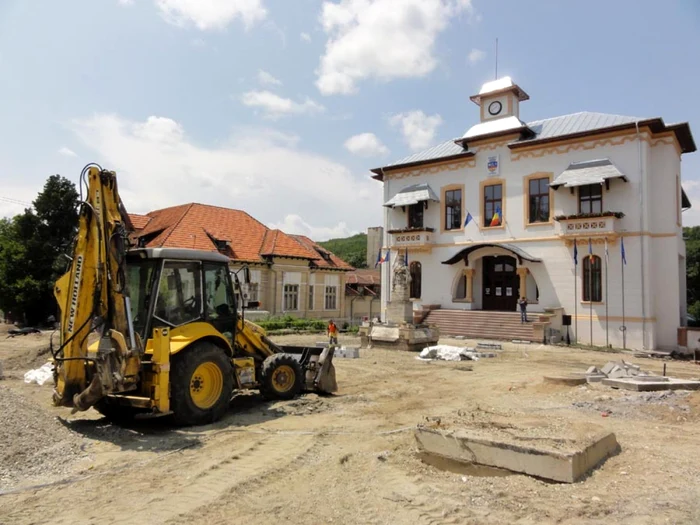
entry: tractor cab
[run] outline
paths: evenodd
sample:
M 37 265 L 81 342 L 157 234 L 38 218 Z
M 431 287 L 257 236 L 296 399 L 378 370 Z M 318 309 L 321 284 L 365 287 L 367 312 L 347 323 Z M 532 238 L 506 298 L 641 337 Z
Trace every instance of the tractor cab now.
M 210 324 L 233 345 L 238 315 L 237 300 L 228 266 L 229 258 L 217 253 L 197 250 L 166 248 L 148 248 L 129 251 L 127 257 L 128 285 L 134 330 L 145 342 L 155 328 L 176 328 L 193 322 L 205 322 Z

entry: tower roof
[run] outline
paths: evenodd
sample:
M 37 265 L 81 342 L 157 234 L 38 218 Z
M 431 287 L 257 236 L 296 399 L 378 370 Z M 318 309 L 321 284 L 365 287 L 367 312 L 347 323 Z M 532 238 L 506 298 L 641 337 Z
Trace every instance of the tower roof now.
M 512 80 L 510 77 L 502 77 L 502 78 L 483 84 L 479 93 L 470 97 L 471 100 L 479 106 L 483 97 L 495 95 L 508 92 L 514 92 L 518 98 L 519 101 L 524 101 L 529 99 L 529 95 L 516 84 Z

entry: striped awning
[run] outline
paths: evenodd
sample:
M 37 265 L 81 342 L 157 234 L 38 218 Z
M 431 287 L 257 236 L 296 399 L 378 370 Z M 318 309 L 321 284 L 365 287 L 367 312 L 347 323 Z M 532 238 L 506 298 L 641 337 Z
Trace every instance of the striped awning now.
M 432 201 L 439 202 L 438 198 L 429 185 L 425 183 L 421 183 L 404 188 L 383 205 L 387 207 L 397 207 L 413 205 L 425 201 Z
M 601 184 L 609 179 L 616 178 L 621 178 L 627 182 L 626 176 L 608 159 L 599 159 L 595 160 L 571 163 L 566 170 L 561 173 L 549 186 L 555 189 L 560 186 L 569 187 L 573 187 L 594 184 Z

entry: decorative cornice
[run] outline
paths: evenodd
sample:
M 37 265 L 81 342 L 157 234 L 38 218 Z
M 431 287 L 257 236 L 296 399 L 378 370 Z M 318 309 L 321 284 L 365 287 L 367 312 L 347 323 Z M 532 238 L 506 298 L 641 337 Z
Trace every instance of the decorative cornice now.
M 423 167 L 417 169 L 398 172 L 385 172 L 385 178 L 391 180 L 426 175 L 436 174 L 445 171 L 456 171 L 463 168 L 473 168 L 477 165 L 475 160 L 473 157 L 466 160 Z
M 635 133 L 617 137 L 604 138 L 595 140 L 579 141 L 571 143 L 546 147 L 534 148 L 530 150 L 522 151 L 513 151 L 511 155 L 511 160 L 516 161 L 527 158 L 540 158 L 546 155 L 561 154 L 566 154 L 572 151 L 583 150 L 589 150 L 606 146 L 619 146 L 637 139 Z M 641 137 L 645 142 L 650 143 L 649 135 L 645 133 Z

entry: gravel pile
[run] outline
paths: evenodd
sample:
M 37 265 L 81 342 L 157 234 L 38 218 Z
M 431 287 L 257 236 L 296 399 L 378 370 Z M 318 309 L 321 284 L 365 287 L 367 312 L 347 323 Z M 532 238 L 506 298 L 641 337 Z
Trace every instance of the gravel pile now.
M 69 474 L 76 468 L 78 461 L 87 459 L 87 455 L 81 448 L 83 437 L 66 428 L 59 420 L 48 415 L 32 402 L 6 387 L 0 385 L 0 491 L 12 488 L 21 480 L 23 485 L 45 483 L 53 481 Z

